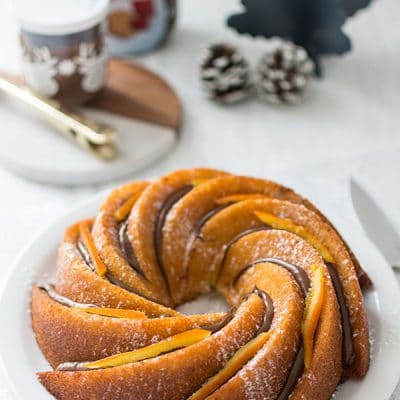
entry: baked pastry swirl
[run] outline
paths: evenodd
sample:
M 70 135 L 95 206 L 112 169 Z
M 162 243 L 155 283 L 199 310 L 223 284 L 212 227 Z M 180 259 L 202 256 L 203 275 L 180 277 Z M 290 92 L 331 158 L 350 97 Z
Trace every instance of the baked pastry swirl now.
M 153 182 L 134 182 L 112 191 L 95 218 L 78 222 L 68 228 L 58 254 L 55 285 L 33 286 L 31 307 L 33 327 L 38 344 L 53 370 L 38 373 L 39 380 L 55 398 L 63 400 L 109 400 L 146 399 L 182 400 L 220 399 L 322 400 L 330 398 L 343 379 L 364 377 L 369 367 L 369 332 L 361 288 L 370 286 L 371 282 L 337 231 L 315 206 L 290 189 L 271 181 L 229 174 L 222 171 L 200 168 L 173 172 Z M 232 307 L 231 312 L 184 316 L 173 308 L 215 288 Z

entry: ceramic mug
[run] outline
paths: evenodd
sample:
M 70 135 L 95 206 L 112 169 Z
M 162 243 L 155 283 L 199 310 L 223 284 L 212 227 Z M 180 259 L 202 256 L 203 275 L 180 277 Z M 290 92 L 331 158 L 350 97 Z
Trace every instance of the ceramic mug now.
M 75 2 L 68 0 L 32 0 L 28 2 L 20 0 L 17 4 L 17 16 L 21 30 L 20 34 L 22 53 L 23 76 L 28 87 L 36 93 L 44 97 L 53 98 L 67 105 L 79 105 L 88 101 L 98 94 L 104 86 L 106 78 L 107 54 L 104 37 L 103 23 L 108 11 L 108 0 L 82 0 Z M 47 10 L 42 13 L 38 10 Z

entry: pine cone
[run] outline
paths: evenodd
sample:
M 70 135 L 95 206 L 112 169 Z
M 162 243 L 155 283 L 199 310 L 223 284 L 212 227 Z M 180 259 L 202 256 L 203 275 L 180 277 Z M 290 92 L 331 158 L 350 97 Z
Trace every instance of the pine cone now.
M 287 103 L 294 103 L 300 99 L 308 83 L 314 72 L 314 63 L 309 57 L 305 49 L 290 42 L 285 42 L 273 51 L 266 54 L 261 60 L 258 66 L 257 73 L 257 81 L 256 85 L 257 91 L 261 99 L 274 104 Z
M 201 79 L 205 90 L 210 98 L 216 101 L 227 104 L 237 102 L 247 97 L 250 90 L 250 77 L 249 66 L 247 62 L 239 52 L 233 47 L 223 44 L 216 44 L 207 48 L 201 62 Z

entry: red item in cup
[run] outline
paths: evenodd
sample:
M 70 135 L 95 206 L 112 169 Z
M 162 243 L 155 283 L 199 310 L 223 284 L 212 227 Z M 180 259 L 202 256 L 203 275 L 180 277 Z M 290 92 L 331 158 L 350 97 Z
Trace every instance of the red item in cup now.
M 149 17 L 153 15 L 154 11 L 154 7 L 153 0 L 133 0 L 132 4 L 138 14 L 144 17 Z

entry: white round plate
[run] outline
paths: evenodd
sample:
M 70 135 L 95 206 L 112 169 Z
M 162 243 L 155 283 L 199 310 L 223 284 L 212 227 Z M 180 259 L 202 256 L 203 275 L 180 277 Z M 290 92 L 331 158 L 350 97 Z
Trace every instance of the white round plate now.
M 56 251 L 66 227 L 74 221 L 94 215 L 104 197 L 102 193 L 54 223 L 41 234 L 27 247 L 14 266 L 0 299 L 0 344 L 1 348 L 0 369 L 0 379 L 5 378 L 3 389 L 0 384 L 0 398 L 10 400 L 51 400 L 52 398 L 36 379 L 35 373 L 49 368 L 36 343 L 31 327 L 29 309 L 31 283 L 51 280 L 54 273 Z M 387 400 L 392 393 L 400 376 L 400 291 L 394 274 L 381 255 L 366 238 L 352 234 L 348 235 L 343 231 L 345 237 L 349 237 L 350 244 L 374 282 L 376 288 L 365 295 L 371 332 L 372 348 L 371 368 L 363 381 L 349 381 L 339 387 L 334 400 Z
M 118 133 L 116 143 L 119 150 L 119 156 L 113 161 L 104 161 L 83 150 L 57 132 L 33 113 L 16 101 L 5 96 L 0 96 L 0 118 L 3 132 L 0 150 L 0 163 L 9 170 L 28 179 L 44 183 L 67 185 L 98 184 L 126 176 L 154 162 L 168 151 L 176 141 L 177 133 L 171 128 L 115 115 L 110 113 L 90 110 L 85 111 L 87 115 L 116 128 Z

